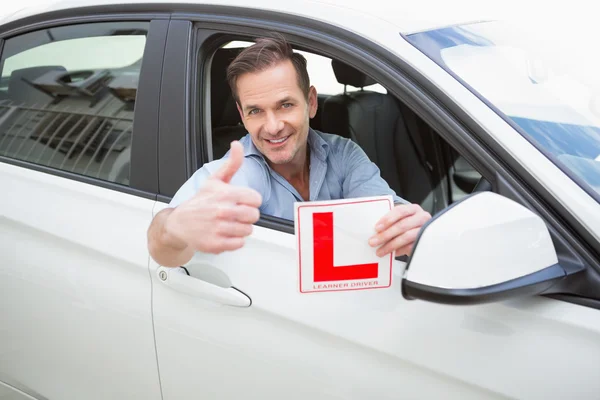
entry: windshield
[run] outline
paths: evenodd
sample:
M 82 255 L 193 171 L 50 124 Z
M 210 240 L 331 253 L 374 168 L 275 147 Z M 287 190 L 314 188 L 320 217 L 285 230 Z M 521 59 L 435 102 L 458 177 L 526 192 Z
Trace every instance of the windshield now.
M 527 33 L 518 31 L 514 25 L 502 22 L 482 22 L 417 33 L 406 36 L 410 42 L 439 64 L 449 70 L 491 104 L 528 139 L 542 151 L 556 164 L 598 200 L 600 199 L 600 91 L 595 78 L 599 71 L 587 56 L 577 59 L 563 51 L 550 40 L 539 40 Z

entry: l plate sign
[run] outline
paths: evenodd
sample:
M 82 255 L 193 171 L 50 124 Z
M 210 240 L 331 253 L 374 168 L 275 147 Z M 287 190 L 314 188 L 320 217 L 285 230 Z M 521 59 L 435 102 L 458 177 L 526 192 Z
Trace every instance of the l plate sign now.
M 298 246 L 299 288 L 301 293 L 333 291 L 359 290 L 391 287 L 392 253 L 380 258 L 376 254 L 376 248 L 370 246 L 368 241 L 375 233 L 375 226 L 379 219 L 392 209 L 393 201 L 391 195 L 354 199 L 295 203 L 295 230 Z

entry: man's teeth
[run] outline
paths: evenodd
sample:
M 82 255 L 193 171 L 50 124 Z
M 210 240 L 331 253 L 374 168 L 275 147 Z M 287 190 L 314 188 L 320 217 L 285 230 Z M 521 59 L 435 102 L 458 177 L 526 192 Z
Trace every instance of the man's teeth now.
M 269 142 L 274 143 L 281 143 L 287 139 L 288 138 L 281 138 L 283 139 L 275 140 L 269 140 Z

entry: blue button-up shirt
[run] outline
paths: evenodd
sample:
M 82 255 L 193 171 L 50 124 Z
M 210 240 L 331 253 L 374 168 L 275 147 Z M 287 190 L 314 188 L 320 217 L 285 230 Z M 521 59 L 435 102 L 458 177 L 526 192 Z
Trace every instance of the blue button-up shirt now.
M 309 129 L 308 142 L 310 149 L 309 192 L 311 201 L 332 200 L 387 195 L 392 195 L 395 203 L 409 203 L 397 195 L 380 175 L 379 168 L 369 160 L 365 152 L 354 142 L 346 138 Z M 285 179 L 268 165 L 264 157 L 254 145 L 249 134 L 239 140 L 243 146 L 245 158 L 243 163 L 230 182 L 233 185 L 249 187 L 260 193 L 263 201 L 259 211 L 263 214 L 293 220 L 294 203 L 304 201 L 296 189 Z M 176 193 L 168 206 L 175 207 L 191 197 L 199 190 L 204 180 L 218 170 L 229 155 L 229 151 L 224 157 L 206 164 L 195 172 Z

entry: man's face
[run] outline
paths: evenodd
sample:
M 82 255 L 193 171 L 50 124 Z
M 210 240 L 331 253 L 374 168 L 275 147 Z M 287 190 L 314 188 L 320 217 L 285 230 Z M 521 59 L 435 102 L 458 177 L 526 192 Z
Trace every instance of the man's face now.
M 258 150 L 273 164 L 279 165 L 293 162 L 301 165 L 306 149 L 310 118 L 314 117 L 317 109 L 317 98 L 315 89 L 311 86 L 307 102 L 304 94 L 298 84 L 296 70 L 290 60 L 277 64 L 261 72 L 244 74 L 237 79 L 237 89 L 239 101 L 238 108 L 243 122 Z

